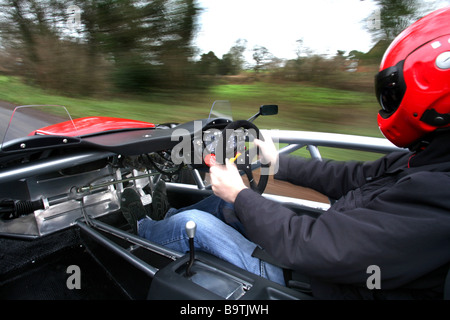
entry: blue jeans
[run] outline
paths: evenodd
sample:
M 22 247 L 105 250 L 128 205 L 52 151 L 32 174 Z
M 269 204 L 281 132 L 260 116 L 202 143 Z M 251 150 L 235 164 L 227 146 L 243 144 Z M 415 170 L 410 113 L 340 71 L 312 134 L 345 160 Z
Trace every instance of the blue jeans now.
M 193 205 L 180 209 L 170 209 L 163 220 L 157 221 L 146 218 L 140 221 L 138 230 L 139 236 L 172 249 L 183 253 L 189 251 L 188 237 L 185 231 L 185 223 L 192 219 L 197 225 L 197 231 L 194 240 L 195 249 L 215 256 L 250 272 L 280 284 L 285 285 L 283 269 L 251 256 L 257 245 L 246 238 L 243 226 L 233 214 L 234 211 L 232 205 L 215 196 L 211 196 Z

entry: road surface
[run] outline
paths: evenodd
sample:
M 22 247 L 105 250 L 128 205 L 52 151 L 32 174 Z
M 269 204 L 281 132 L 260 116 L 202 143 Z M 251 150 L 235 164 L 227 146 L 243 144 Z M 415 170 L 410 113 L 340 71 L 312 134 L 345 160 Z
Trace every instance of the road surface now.
M 14 114 L 14 120 L 8 128 L 12 114 L 16 105 L 4 101 L 0 101 L 0 143 L 3 141 L 7 141 L 24 136 L 36 129 L 44 127 L 56 123 L 67 120 L 60 117 L 42 113 L 39 110 L 30 108 L 23 108 Z

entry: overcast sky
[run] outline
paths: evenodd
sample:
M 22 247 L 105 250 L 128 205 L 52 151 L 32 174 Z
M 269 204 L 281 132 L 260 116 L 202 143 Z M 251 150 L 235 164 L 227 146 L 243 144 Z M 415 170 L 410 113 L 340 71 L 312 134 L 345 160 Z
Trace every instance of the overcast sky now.
M 367 17 L 376 17 L 376 6 L 372 0 L 198 0 L 199 5 L 204 9 L 199 21 L 200 27 L 196 40 L 196 45 L 200 50 L 200 54 L 212 51 L 220 58 L 233 46 L 238 38 L 247 40 L 247 52 L 246 56 L 251 62 L 251 52 L 254 46 L 264 46 L 276 57 L 286 59 L 296 58 L 297 39 L 303 39 L 303 44 L 320 54 L 329 54 L 333 55 L 339 50 L 349 51 L 356 50 L 367 52 L 373 45 L 372 38 L 364 26 L 376 27 L 373 21 L 367 21 Z M 450 4 L 450 0 L 443 1 L 428 1 L 442 6 Z

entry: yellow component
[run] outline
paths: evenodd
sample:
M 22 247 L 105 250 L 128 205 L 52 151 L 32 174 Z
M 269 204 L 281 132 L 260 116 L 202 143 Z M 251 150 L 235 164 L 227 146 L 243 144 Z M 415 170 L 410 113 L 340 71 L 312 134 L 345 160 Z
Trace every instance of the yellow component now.
M 229 163 L 234 163 L 241 154 L 241 153 L 238 152 L 235 157 L 229 160 L 231 162 Z

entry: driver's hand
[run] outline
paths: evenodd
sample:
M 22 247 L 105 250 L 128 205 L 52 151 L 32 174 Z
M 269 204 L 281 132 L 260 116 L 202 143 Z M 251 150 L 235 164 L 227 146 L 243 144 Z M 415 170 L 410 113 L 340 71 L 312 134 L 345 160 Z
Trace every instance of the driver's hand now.
M 219 197 L 225 201 L 230 203 L 234 203 L 237 196 L 243 189 L 247 188 L 244 183 L 235 164 L 226 159 L 225 165 L 217 164 L 213 165 L 210 169 L 210 174 L 212 189 L 215 195 Z
M 260 149 L 261 159 L 261 163 L 264 164 L 270 164 L 273 173 L 274 169 L 273 168 L 277 167 L 278 163 L 278 160 L 279 156 L 278 151 L 271 137 L 267 136 L 264 141 L 258 139 L 254 139 L 254 144 Z

